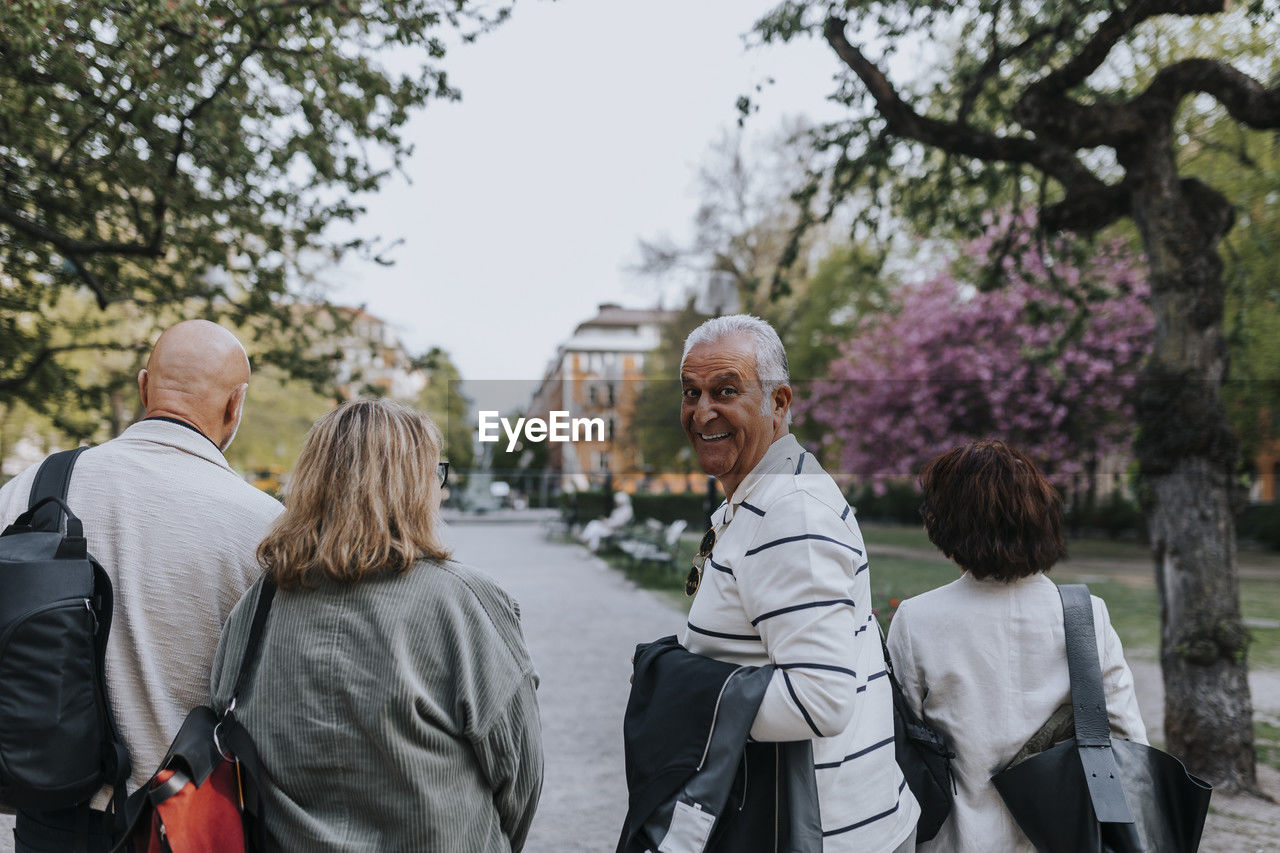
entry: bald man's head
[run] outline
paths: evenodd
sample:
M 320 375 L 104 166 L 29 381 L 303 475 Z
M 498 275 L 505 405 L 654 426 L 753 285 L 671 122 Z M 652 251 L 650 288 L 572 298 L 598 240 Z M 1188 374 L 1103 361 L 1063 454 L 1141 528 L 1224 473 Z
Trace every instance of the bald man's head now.
M 165 416 L 185 421 L 198 428 L 224 451 L 229 444 L 239 425 L 250 376 L 250 365 L 244 348 L 232 333 L 217 324 L 204 320 L 190 320 L 179 323 L 162 333 L 151 352 L 146 368 L 139 373 L 139 388 L 143 405 L 148 417 Z

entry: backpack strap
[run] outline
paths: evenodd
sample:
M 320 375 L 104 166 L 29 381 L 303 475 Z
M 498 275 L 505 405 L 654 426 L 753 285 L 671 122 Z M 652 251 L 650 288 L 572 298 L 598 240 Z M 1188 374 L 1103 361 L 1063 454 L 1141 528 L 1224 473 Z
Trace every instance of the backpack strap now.
M 33 510 L 43 499 L 50 497 L 59 498 L 62 502 L 66 502 L 72 470 L 78 457 L 89 448 L 82 446 L 73 449 L 55 453 L 46 458 L 38 470 L 30 493 L 28 507 Z M 35 511 L 31 525 L 32 529 L 48 531 L 60 531 L 63 507 L 54 502 L 49 502 Z
M 1102 823 L 1135 823 L 1119 778 L 1119 771 L 1111 744 L 1110 729 L 1098 655 L 1091 597 L 1087 585 L 1060 585 L 1059 591 L 1063 606 L 1064 628 L 1077 749 L 1096 817 Z

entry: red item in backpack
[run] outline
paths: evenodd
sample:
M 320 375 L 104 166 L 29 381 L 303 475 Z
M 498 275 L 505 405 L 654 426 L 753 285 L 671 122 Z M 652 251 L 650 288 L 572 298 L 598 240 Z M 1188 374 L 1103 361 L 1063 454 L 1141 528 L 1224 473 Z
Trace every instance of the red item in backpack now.
M 225 758 L 199 787 L 182 773 L 168 769 L 158 772 L 153 780 L 149 799 L 152 805 L 150 819 L 139 823 L 133 835 L 133 842 L 138 853 L 242 853 L 246 850 L 237 763 Z

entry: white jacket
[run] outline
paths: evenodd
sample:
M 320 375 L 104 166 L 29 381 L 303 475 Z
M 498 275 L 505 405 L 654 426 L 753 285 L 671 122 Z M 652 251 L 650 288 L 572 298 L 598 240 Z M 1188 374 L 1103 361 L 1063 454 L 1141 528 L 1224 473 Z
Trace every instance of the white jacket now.
M 1017 826 L 989 779 L 1006 765 L 1061 705 L 1071 702 L 1061 601 L 1055 584 L 1041 573 L 1008 584 L 991 580 L 978 581 L 966 573 L 952 583 L 903 602 L 892 620 L 888 643 L 895 670 L 907 700 L 917 713 L 945 734 L 957 756 L 953 764 L 958 791 L 952 812 L 934 840 L 917 848 L 922 851 L 1032 853 L 1034 848 Z M 1132 678 L 1104 602 L 1095 596 L 1092 602 L 1105 697 L 1113 736 L 1147 743 Z

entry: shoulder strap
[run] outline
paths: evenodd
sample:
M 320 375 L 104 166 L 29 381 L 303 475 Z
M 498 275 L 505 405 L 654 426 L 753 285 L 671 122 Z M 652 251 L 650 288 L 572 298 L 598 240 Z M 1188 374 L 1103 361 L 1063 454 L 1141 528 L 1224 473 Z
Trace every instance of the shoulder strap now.
M 73 467 L 80 454 L 89 448 L 82 446 L 73 449 L 55 453 L 46 458 L 37 472 L 29 498 L 28 509 L 34 508 L 45 498 L 56 497 L 65 503 Z M 61 526 L 62 509 L 56 502 L 49 502 L 35 512 L 31 525 L 34 530 L 59 531 Z
M 1058 587 L 1063 607 L 1064 627 L 1077 748 L 1097 820 L 1104 823 L 1135 823 L 1120 781 L 1118 768 L 1111 746 L 1110 730 L 1096 642 L 1096 637 L 1090 593 L 1086 585 L 1067 585 Z
M 881 643 L 883 657 L 887 674 L 892 684 L 899 689 L 890 653 L 887 647 L 887 641 L 882 627 L 880 626 L 879 619 L 872 616 L 877 626 L 877 630 Z
M 270 575 L 264 575 L 259 594 L 244 653 L 241 660 L 232 697 L 233 702 L 250 682 L 257 667 L 260 648 L 271 606 L 277 588 Z

